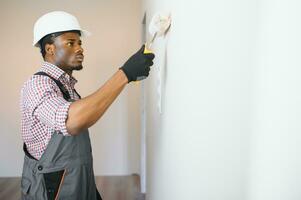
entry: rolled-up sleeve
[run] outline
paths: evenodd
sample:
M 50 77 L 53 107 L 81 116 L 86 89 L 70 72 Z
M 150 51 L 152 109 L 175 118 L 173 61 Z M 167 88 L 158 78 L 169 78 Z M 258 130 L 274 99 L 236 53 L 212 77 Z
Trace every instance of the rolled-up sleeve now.
M 67 136 L 70 135 L 67 130 L 66 126 L 66 122 L 68 117 L 68 112 L 71 102 L 66 101 L 63 96 L 60 90 L 53 80 L 48 77 L 44 76 L 34 76 L 30 82 L 27 101 L 30 105 L 31 112 L 34 117 L 41 122 L 54 131 L 58 131 Z
M 54 128 L 56 131 L 60 131 L 63 135 L 71 135 L 67 132 L 66 123 L 68 117 L 68 113 L 69 107 L 71 103 L 69 101 L 61 106 L 60 105 L 55 115 L 55 124 Z

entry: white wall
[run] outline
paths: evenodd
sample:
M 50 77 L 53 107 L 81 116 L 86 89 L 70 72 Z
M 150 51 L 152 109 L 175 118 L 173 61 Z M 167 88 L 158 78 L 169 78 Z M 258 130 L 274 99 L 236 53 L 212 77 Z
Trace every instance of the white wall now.
M 301 114 L 301 106 L 300 102 L 301 98 L 300 88 L 301 84 L 301 64 L 300 60 L 301 50 L 301 44 L 300 33 L 301 35 L 300 14 L 301 2 L 292 0 L 286 1 L 279 1 L 266 0 L 261 2 L 259 12 L 258 31 L 256 35 L 258 39 L 258 45 L 256 55 L 256 63 L 254 66 L 256 76 L 254 80 L 254 105 L 253 127 L 251 145 L 251 153 L 249 193 L 248 199 L 255 200 L 297 200 L 301 199 L 301 193 L 299 189 L 301 182 L 301 163 L 300 154 L 301 128 L 300 124 Z
M 298 20 L 301 16 L 299 12 L 301 5 L 296 1 L 265 0 L 261 1 L 245 0 L 184 1 L 162 0 L 144 0 L 144 9 L 147 14 L 147 24 L 153 14 L 159 11 L 170 11 L 172 15 L 172 26 L 166 37 L 157 41 L 153 50 L 157 54 L 150 80 L 146 81 L 147 85 L 147 143 L 148 147 L 147 170 L 147 199 L 152 200 L 178 199 L 227 200 L 295 200 L 301 198 L 298 188 L 300 184 L 300 150 L 298 146 L 300 139 L 300 105 L 301 95 L 298 91 L 300 83 L 300 26 Z M 163 69 L 163 108 L 161 116 L 157 108 L 157 79 L 159 66 Z
M 82 26 L 93 34 L 90 38 L 84 39 L 85 58 L 83 71 L 73 73 L 79 81 L 77 85 L 78 90 L 84 97 L 97 89 L 123 64 L 130 55 L 140 48 L 141 31 L 140 0 L 84 1 L 77 0 L 73 1 L 63 0 L 45 1 L 25 0 L 1 0 L 0 5 L 0 23 L 1 27 L 0 48 L 1 61 L 0 86 L 1 93 L 0 116 L 1 137 L 0 144 L 0 176 L 20 176 L 23 160 L 22 143 L 20 133 L 19 95 L 20 89 L 24 81 L 39 68 L 41 61 L 41 56 L 38 50 L 32 47 L 32 32 L 34 21 L 44 13 L 55 10 L 64 10 L 77 16 Z M 93 148 L 95 175 L 113 175 L 135 173 L 139 172 L 140 151 L 139 146 L 139 86 L 131 85 L 126 88 L 99 122 L 90 130 Z

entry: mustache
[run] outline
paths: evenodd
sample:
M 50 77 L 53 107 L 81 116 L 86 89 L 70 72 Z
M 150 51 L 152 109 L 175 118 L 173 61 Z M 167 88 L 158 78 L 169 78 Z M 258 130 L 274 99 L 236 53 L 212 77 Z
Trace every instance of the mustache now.
M 82 53 L 77 53 L 79 54 L 75 54 L 75 56 L 84 56 L 84 54 Z

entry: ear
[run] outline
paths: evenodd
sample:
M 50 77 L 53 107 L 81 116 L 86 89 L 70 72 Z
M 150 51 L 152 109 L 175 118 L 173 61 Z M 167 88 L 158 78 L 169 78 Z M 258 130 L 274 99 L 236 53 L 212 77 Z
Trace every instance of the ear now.
M 50 55 L 54 55 L 55 45 L 53 44 L 46 44 L 45 46 L 45 50 L 46 54 Z

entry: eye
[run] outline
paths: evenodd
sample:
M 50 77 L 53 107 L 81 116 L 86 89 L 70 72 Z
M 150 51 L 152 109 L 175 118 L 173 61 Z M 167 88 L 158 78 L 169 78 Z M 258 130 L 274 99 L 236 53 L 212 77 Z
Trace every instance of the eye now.
M 73 42 L 69 42 L 68 41 L 67 46 L 71 47 L 75 44 Z

